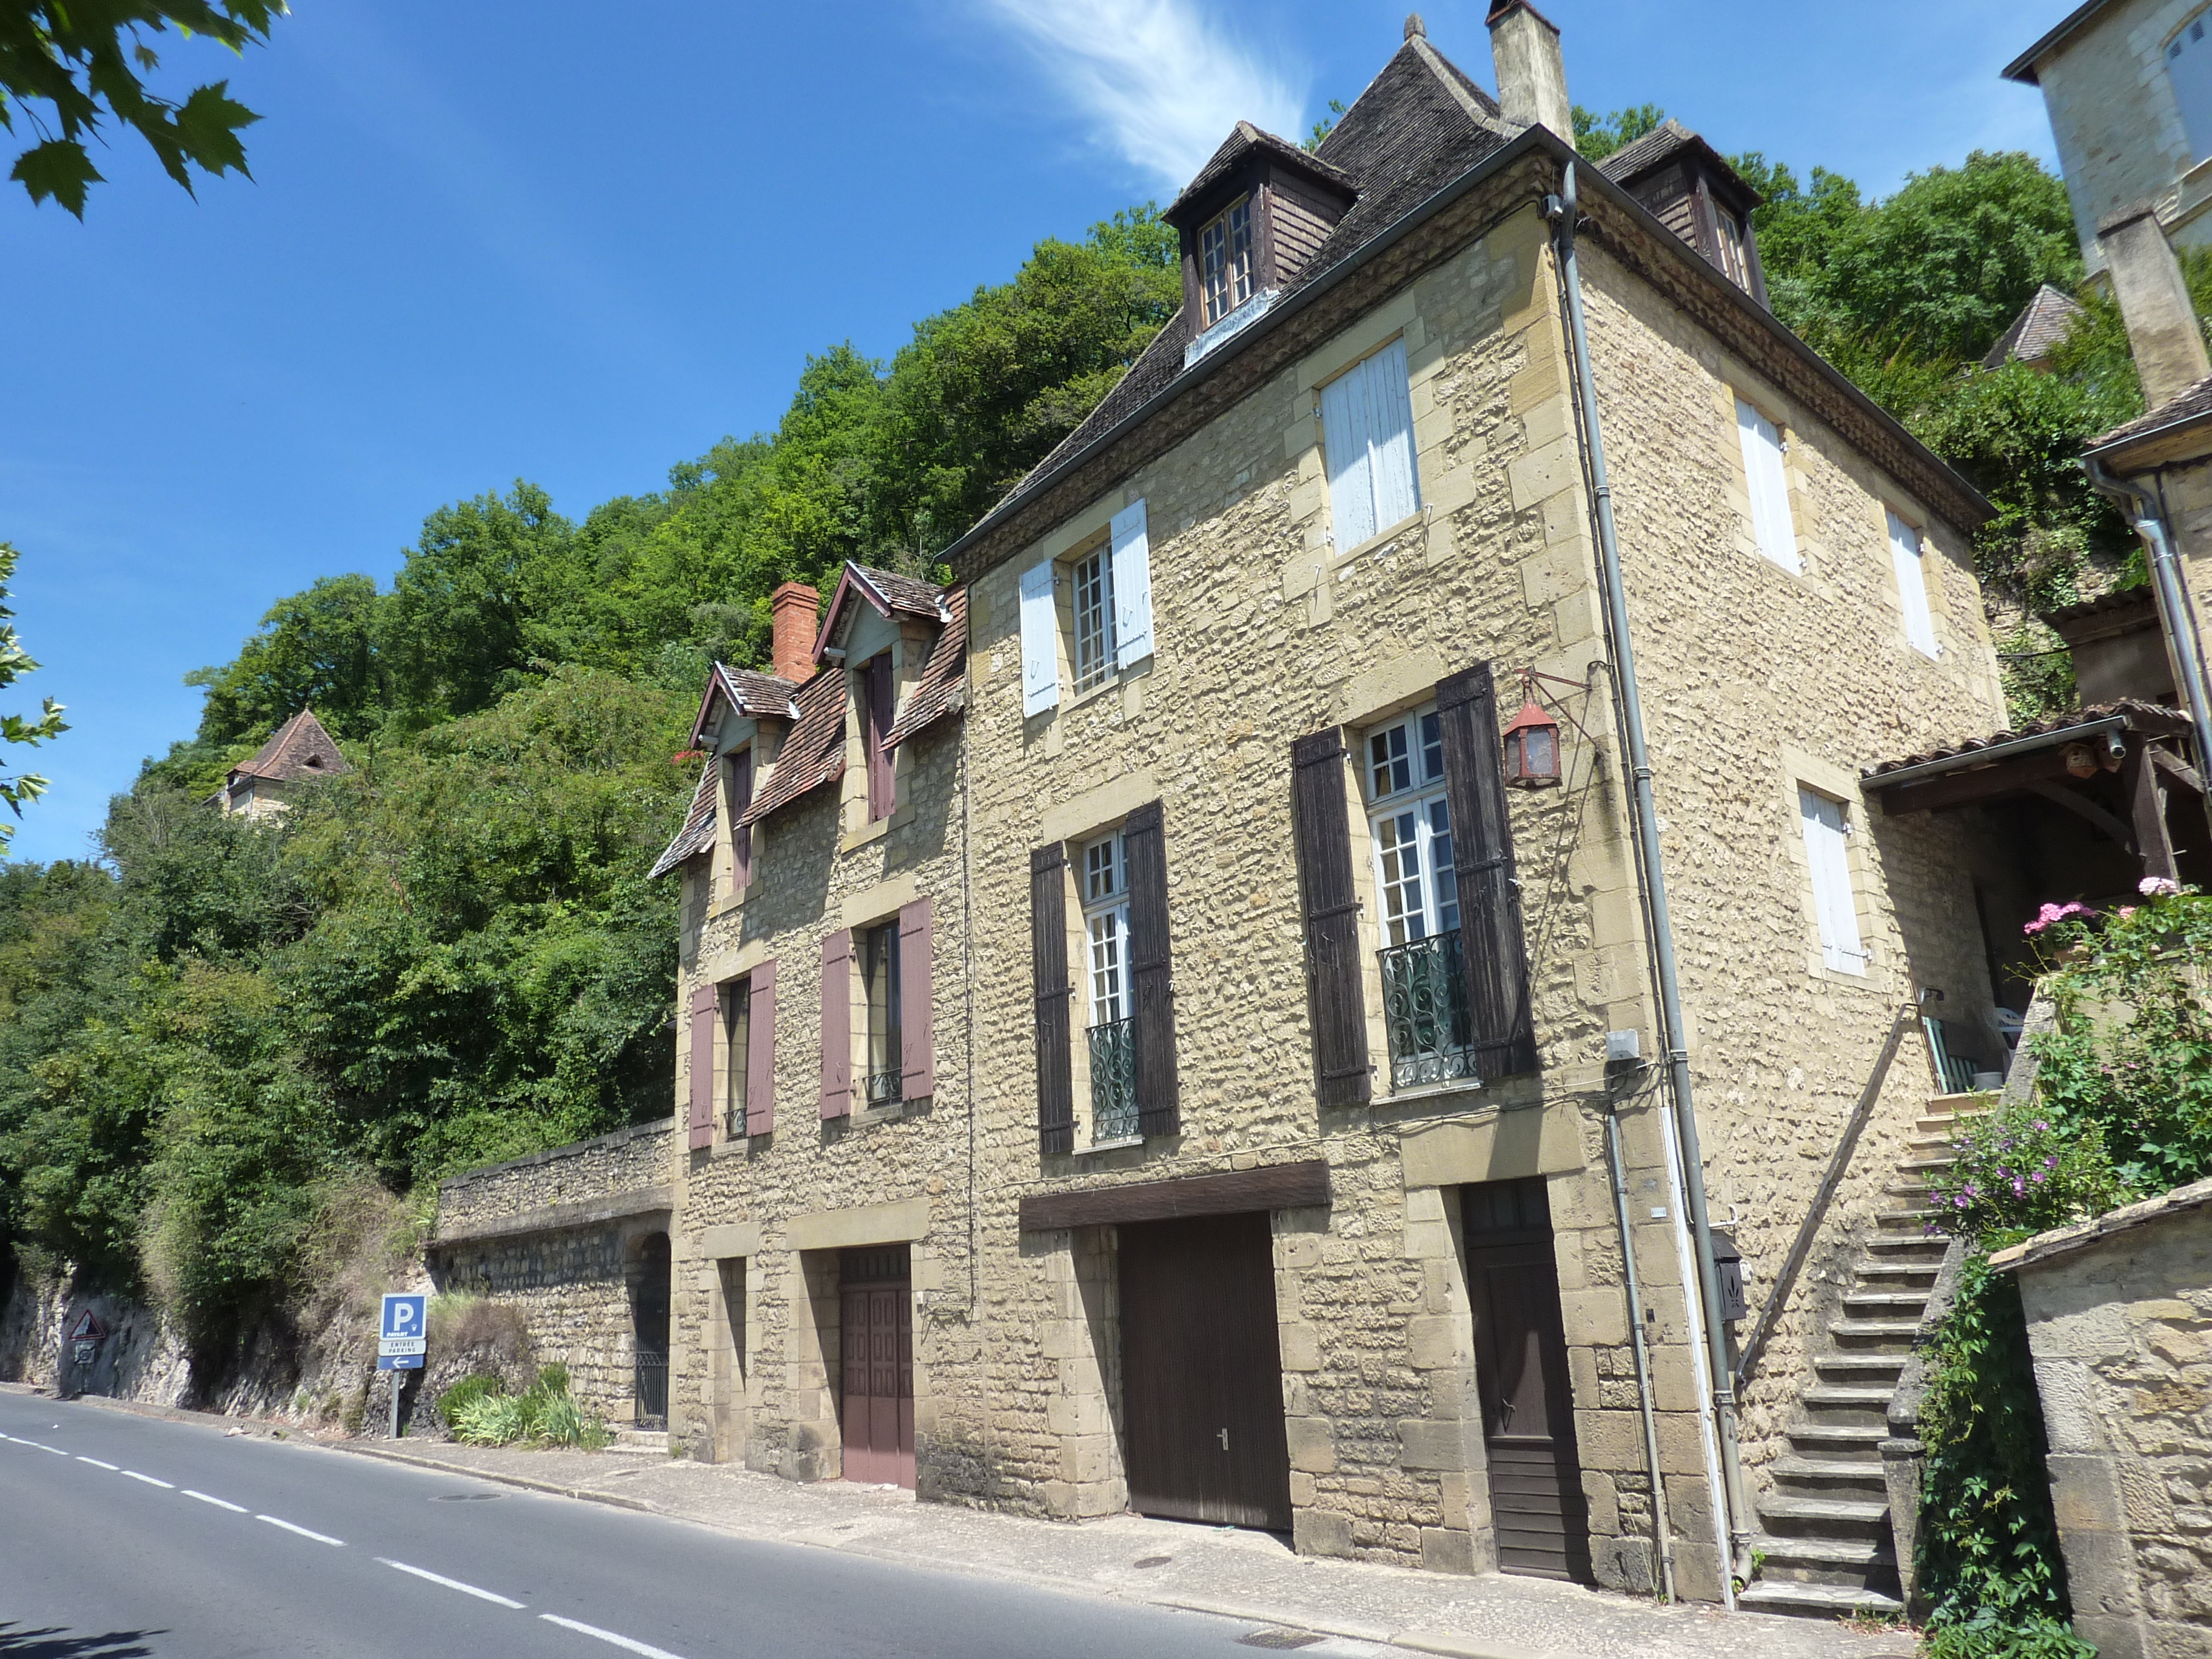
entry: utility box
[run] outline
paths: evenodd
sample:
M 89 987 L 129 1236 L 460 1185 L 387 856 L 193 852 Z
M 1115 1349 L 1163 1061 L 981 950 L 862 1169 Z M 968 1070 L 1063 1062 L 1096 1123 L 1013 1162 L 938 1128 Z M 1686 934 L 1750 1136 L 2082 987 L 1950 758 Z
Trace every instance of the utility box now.
M 1746 1276 L 1741 1252 L 1729 1232 L 1714 1229 L 1711 1235 L 1723 1320 L 1730 1323 L 1748 1317 Z

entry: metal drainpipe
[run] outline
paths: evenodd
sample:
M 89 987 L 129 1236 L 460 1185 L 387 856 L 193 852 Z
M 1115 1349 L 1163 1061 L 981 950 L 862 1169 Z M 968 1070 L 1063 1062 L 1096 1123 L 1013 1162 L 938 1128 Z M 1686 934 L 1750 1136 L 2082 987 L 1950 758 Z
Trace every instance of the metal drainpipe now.
M 1676 1601 L 1670 1528 L 1665 1505 L 1662 1462 L 1650 1375 L 1639 1280 L 1636 1269 L 1628 1205 L 1626 1175 L 1621 1149 L 1618 1098 L 1608 1100 L 1606 1121 L 1607 1146 L 1624 1261 L 1624 1275 L 1652 1495 L 1654 1540 L 1662 1575 L 1663 1601 L 1671 1604 Z
M 1723 1484 L 1715 1509 L 1723 1599 L 1735 1607 L 1734 1577 L 1749 1577 L 1749 1516 L 1738 1451 L 1735 1398 L 1707 1206 L 1689 1060 L 1647 746 L 1642 717 L 1601 424 L 1595 402 L 1576 250 L 1577 208 L 1576 163 L 1568 163 L 1559 198 L 1546 201 L 1546 216 L 1553 217 L 1571 342 L 1571 371 L 1586 447 L 1603 581 L 1604 609 L 1613 652 L 1620 722 L 1633 777 L 1631 807 L 1638 848 L 1640 884 L 1649 926 L 1680 1158 L 1669 1163 L 1680 1206 L 1688 1211 L 1702 1297 L 1686 1310 L 1705 1346 Z
M 2133 527 L 2144 538 L 2162 624 L 2183 682 L 2182 690 L 2189 708 L 2200 776 L 2212 763 L 2212 687 L 2208 687 L 2204 659 L 2194 621 L 2194 610 L 2173 548 L 2163 501 L 2158 493 L 2134 481 L 2114 475 L 2094 457 L 2084 457 L 2083 465 L 2094 489 L 2127 507 Z M 2212 814 L 2212 799 L 2203 804 Z

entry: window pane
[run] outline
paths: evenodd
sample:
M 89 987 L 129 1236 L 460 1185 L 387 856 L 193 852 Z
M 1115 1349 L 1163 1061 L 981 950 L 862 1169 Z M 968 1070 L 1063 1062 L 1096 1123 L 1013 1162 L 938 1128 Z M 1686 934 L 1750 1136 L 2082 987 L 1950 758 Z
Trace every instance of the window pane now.
M 896 921 L 866 931 L 863 935 L 863 976 L 867 1012 L 866 1091 L 870 1104 L 900 1099 L 902 1061 L 899 1025 L 898 932 Z
M 2202 19 L 2176 38 L 2168 52 L 2168 76 L 2189 142 L 2192 161 L 2202 161 L 2212 153 L 2212 42 L 2205 41 Z
M 1441 781 L 1444 775 L 1439 716 L 1433 713 L 1422 715 L 1419 722 L 1423 761 L 1423 781 L 1427 782 Z
M 1127 977 L 1127 907 L 1116 906 L 1091 915 L 1087 924 L 1090 953 L 1091 1024 L 1099 1024 L 1126 1018 L 1129 1012 Z
M 1110 550 L 1103 548 L 1077 563 L 1074 569 L 1074 669 L 1077 691 L 1085 691 L 1102 682 L 1112 670 L 1115 658 L 1115 634 Z
M 1386 930 L 1393 945 L 1425 937 L 1429 930 L 1423 884 L 1419 833 L 1420 812 L 1410 809 L 1378 817 L 1374 822 Z
M 724 986 L 722 992 L 726 1037 L 726 1095 L 727 1121 L 731 1134 L 744 1133 L 750 1062 L 750 979 Z
M 1087 905 L 1120 894 L 1123 883 L 1121 836 L 1119 832 L 1091 844 L 1085 852 L 1085 902 Z
M 1437 932 L 1454 932 L 1459 927 L 1455 866 L 1448 804 L 1441 796 L 1426 804 L 1429 846 L 1428 862 L 1435 897 L 1435 921 Z
M 1370 738 L 1370 798 L 1379 799 L 1412 787 L 1414 781 L 1408 749 L 1408 728 L 1402 724 L 1374 734 Z

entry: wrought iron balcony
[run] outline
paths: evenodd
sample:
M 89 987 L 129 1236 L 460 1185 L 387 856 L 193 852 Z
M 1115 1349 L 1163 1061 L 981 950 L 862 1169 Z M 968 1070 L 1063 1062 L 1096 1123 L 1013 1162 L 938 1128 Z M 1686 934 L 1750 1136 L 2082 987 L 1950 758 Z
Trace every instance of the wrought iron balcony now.
M 1087 1029 L 1091 1083 L 1093 1141 L 1108 1141 L 1132 1138 L 1139 1133 L 1135 1081 L 1135 1048 L 1132 1018 L 1095 1024 Z
M 902 1072 L 899 1067 L 882 1072 L 872 1072 L 866 1074 L 865 1083 L 866 1102 L 870 1106 L 896 1103 L 902 1099 Z
M 1478 1078 L 1468 1003 L 1462 936 L 1455 931 L 1386 948 L 1379 953 L 1394 1087 L 1401 1088 Z

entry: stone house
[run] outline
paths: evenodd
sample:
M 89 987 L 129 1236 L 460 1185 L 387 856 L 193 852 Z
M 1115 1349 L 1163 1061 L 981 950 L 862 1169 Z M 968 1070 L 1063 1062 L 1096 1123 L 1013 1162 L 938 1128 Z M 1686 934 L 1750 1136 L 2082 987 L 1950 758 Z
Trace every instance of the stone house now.
M 2075 1630 L 2107 1659 L 2174 1659 L 2212 1651 L 2212 1521 L 2203 1486 L 2212 1438 L 2212 1182 L 2202 1182 L 2075 1225 L 2042 1234 L 1991 1257 L 1991 1267 L 2013 1273 L 2021 1291 L 2049 1450 L 2047 1461 Z
M 2098 233 L 2109 216 L 2138 204 L 2150 204 L 2174 240 L 2187 246 L 2212 240 L 2212 9 L 2202 0 L 2087 0 L 2004 68 L 2004 78 L 2041 88 L 2087 262 L 2093 274 L 2105 267 Z
M 311 709 L 304 708 L 283 724 L 255 754 L 230 769 L 211 800 L 226 814 L 264 818 L 286 811 L 293 788 L 302 781 L 342 775 L 353 769 Z
M 674 1444 L 797 1479 L 858 1478 L 1065 1520 L 1133 1509 L 1288 1531 L 1300 1550 L 1465 1571 L 1499 1568 L 1723 1601 L 1764 1553 L 1753 1602 L 1818 1610 L 1895 1606 L 1875 1455 L 1900 1304 L 1933 1270 L 1890 1176 L 1939 1078 L 1889 1064 L 1924 992 L 1938 988 L 1956 1056 L 1996 1061 L 2005 1042 L 1975 915 L 1975 836 L 1956 813 L 1887 813 L 1861 777 L 1886 757 L 1956 746 L 2002 715 L 1967 542 L 1984 504 L 1765 310 L 1746 185 L 1695 135 L 1672 125 L 1597 167 L 1576 159 L 1556 30 L 1516 0 L 1493 12 L 1494 99 L 1408 25 L 1404 43 L 1315 153 L 1242 124 L 1168 212 L 1183 246 L 1184 307 L 1091 418 L 949 553 L 954 586 L 853 565 L 828 601 L 795 583 L 775 592 L 773 672 L 714 669 L 692 738 L 706 762 L 686 821 L 655 868 L 682 881 L 677 1107 L 659 1178 L 568 1196 L 559 1156 L 457 1193 L 449 1254 L 493 1283 L 518 1238 L 591 1234 L 623 1247 L 570 1278 L 667 1284 L 666 1419 Z M 1755 1370 L 1730 1345 L 1742 1331 L 1711 1220 L 1729 1223 L 1761 1310 Z

